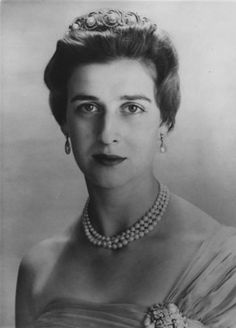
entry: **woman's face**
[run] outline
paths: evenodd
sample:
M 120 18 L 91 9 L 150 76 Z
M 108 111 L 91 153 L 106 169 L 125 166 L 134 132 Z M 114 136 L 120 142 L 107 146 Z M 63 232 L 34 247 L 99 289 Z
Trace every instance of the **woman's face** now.
M 144 179 L 152 173 L 152 166 L 159 139 L 160 114 L 155 101 L 155 87 L 151 70 L 145 65 L 135 60 L 125 59 L 118 59 L 108 63 L 97 63 L 82 65 L 75 68 L 68 82 L 67 121 L 63 129 L 70 137 L 75 160 L 85 176 L 88 183 L 107 188 L 112 188 L 124 185 L 138 179 Z

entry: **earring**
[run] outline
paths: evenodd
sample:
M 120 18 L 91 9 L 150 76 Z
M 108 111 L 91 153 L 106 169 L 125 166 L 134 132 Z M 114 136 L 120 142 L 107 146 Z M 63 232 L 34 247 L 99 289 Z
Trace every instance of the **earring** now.
M 164 134 L 162 133 L 160 133 L 160 151 L 161 153 L 165 153 L 167 150 L 167 148 L 164 142 Z
M 66 137 L 65 148 L 65 152 L 68 156 L 71 152 L 71 146 L 69 141 L 69 137 L 67 136 Z

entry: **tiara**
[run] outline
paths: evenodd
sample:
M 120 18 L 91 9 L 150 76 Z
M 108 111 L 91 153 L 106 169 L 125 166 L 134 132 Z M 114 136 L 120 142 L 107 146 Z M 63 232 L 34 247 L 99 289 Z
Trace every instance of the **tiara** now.
M 120 10 L 111 9 L 107 10 L 101 10 L 94 12 L 92 12 L 86 15 L 76 18 L 73 22 L 69 27 L 69 32 L 78 30 L 81 31 L 102 31 L 114 28 L 120 26 L 126 26 L 130 27 L 136 25 L 143 25 L 148 23 L 156 28 L 156 25 L 151 23 L 151 21 L 145 17 L 143 17 L 131 11 L 126 12 Z

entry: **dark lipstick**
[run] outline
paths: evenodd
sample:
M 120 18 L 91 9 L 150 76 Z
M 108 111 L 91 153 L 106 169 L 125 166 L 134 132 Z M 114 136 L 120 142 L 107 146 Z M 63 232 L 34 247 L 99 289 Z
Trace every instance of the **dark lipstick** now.
M 95 160 L 97 162 L 102 165 L 108 166 L 112 166 L 117 165 L 124 161 L 127 158 L 125 157 L 118 156 L 116 155 L 100 154 L 96 154 L 92 156 Z

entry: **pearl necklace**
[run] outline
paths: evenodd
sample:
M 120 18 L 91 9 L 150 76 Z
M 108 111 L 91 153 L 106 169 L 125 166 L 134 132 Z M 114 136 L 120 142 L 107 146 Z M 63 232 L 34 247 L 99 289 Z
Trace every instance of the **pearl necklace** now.
M 146 213 L 146 214 L 130 227 L 126 230 L 120 233 L 113 236 L 107 236 L 99 234 L 94 228 L 91 223 L 88 213 L 88 209 L 89 199 L 87 201 L 83 211 L 82 218 L 82 222 L 85 234 L 90 242 L 96 246 L 114 250 L 119 249 L 126 246 L 130 243 L 143 237 L 154 229 L 154 228 L 161 219 L 168 205 L 170 195 L 167 187 L 161 184 L 160 185 L 160 191 L 154 203 L 150 209 Z

